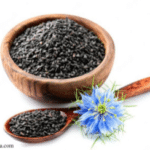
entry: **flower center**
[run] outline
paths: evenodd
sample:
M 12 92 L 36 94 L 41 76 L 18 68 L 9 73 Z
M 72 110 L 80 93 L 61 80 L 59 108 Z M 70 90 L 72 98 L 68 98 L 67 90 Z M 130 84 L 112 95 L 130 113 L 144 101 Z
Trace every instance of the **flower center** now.
M 99 104 L 98 107 L 98 111 L 100 114 L 104 114 L 106 111 L 106 104 L 104 102 L 103 104 Z

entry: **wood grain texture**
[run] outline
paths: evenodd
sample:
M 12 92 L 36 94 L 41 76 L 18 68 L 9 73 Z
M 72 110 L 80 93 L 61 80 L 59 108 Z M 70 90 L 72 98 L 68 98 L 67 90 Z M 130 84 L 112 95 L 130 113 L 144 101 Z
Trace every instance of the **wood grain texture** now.
M 131 97 L 135 97 L 134 96 L 142 94 L 147 92 L 150 91 L 150 77 L 146 78 L 145 78 L 130 84 L 126 86 L 121 88 L 117 91 L 116 92 L 116 97 L 118 94 L 119 99 L 121 99 L 122 95 L 122 93 L 125 97 L 125 99 L 127 99 Z
M 2 43 L 1 48 L 1 57 L 4 69 L 12 83 L 22 92 L 28 96 L 41 101 L 47 102 L 58 103 L 62 103 L 69 102 L 75 99 L 75 98 L 74 94 L 76 89 L 79 89 L 86 85 L 86 87 L 91 86 L 93 75 L 95 80 L 95 85 L 102 81 L 104 82 L 108 76 L 111 70 L 114 60 L 115 53 L 113 40 L 110 36 L 103 28 L 89 20 L 77 16 L 58 14 L 54 14 L 52 15 L 45 15 L 32 18 L 22 22 L 16 26 L 7 34 Z M 28 73 L 19 68 L 13 61 L 11 58 L 9 53 L 11 45 L 14 39 L 26 29 L 29 27 L 34 26 L 46 21 L 50 20 L 59 19 L 63 19 L 67 17 L 73 20 L 87 28 L 95 33 L 101 40 L 104 44 L 106 52 L 105 57 L 102 63 L 96 68 L 92 71 L 84 75 L 77 77 L 69 79 L 49 79 L 36 76 Z

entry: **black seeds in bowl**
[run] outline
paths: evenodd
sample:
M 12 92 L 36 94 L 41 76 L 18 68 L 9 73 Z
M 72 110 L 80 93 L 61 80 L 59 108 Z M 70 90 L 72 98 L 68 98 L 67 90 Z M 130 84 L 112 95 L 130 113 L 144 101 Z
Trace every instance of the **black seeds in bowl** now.
M 28 137 L 40 137 L 47 136 L 53 134 L 57 132 L 62 128 L 65 126 L 67 117 L 61 112 L 60 111 L 50 110 L 40 111 L 42 110 L 38 110 L 31 112 L 27 112 L 14 117 L 15 118 L 12 118 L 9 124 L 10 126 L 10 131 L 14 134 L 19 136 Z
M 105 49 L 103 44 L 94 33 L 85 28 L 74 21 L 67 18 L 65 19 L 59 19 L 51 21 L 44 22 L 36 26 L 31 27 L 26 29 L 22 34 L 15 38 L 13 42 L 11 47 L 10 54 L 14 62 L 22 69 L 31 74 L 47 78 L 61 79 L 70 78 L 76 77 L 90 72 L 100 64 L 104 58 L 105 54 Z

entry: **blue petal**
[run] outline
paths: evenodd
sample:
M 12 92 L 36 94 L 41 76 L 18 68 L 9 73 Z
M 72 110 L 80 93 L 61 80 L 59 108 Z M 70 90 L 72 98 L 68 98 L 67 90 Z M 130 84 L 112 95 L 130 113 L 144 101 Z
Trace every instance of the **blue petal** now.
M 81 93 L 83 103 L 86 108 L 95 108 L 96 105 L 93 103 L 92 102 L 93 100 L 89 97 L 82 94 Z
M 98 132 L 99 132 L 98 123 L 99 125 L 99 117 L 97 116 L 94 121 L 89 128 L 89 134 L 94 134 Z
M 88 111 L 89 110 L 85 107 L 84 106 L 83 104 L 77 103 L 77 104 L 80 108 L 80 110 L 77 110 L 73 112 L 75 113 L 82 114 Z
M 94 116 L 91 116 L 88 121 L 88 122 L 86 126 L 88 130 L 89 130 L 89 129 L 91 125 L 95 120 L 94 121 Z
M 99 131 L 104 134 L 108 133 L 107 132 L 107 130 L 106 125 L 104 120 L 103 122 L 103 116 L 100 120 L 99 124 L 98 128 L 99 126 Z
M 118 118 L 119 117 L 122 117 L 124 113 L 124 109 L 122 105 L 118 105 L 116 108 L 113 104 L 112 107 L 115 107 L 115 109 L 111 109 L 109 108 L 111 107 L 107 108 L 110 113 L 112 114 L 116 114 Z
M 111 110 L 108 111 L 111 112 L 111 113 L 116 115 L 118 117 L 122 117 L 124 115 L 124 111 L 120 111 L 111 109 Z
M 93 112 L 91 111 L 87 111 L 87 112 L 80 116 L 80 117 L 79 121 L 83 121 L 92 116 Z
M 85 119 L 80 121 L 80 125 L 83 126 L 81 125 L 86 125 L 90 122 L 91 122 L 92 119 L 93 121 L 93 116 L 90 116 L 86 118 Z
M 106 93 L 106 99 L 111 99 L 109 100 L 114 101 L 115 100 L 114 95 L 114 94 L 109 88 Z
M 112 132 L 113 132 L 114 129 L 118 129 L 118 126 L 122 124 L 124 124 L 117 118 L 116 118 L 112 115 L 111 117 L 107 115 L 105 119 L 106 119 L 106 125 L 109 131 Z
M 105 93 L 101 93 L 101 97 L 100 100 L 103 105 L 106 95 Z
M 76 104 L 81 108 L 79 109 L 87 109 L 83 104 L 79 103 Z
M 107 108 L 109 109 L 111 107 L 115 107 L 115 109 L 121 108 L 124 109 L 122 105 L 122 102 L 110 102 L 106 104 Z
M 97 96 L 101 96 L 100 90 L 98 88 L 94 89 L 93 87 L 93 91 L 91 97 L 94 101 L 97 106 L 99 104 L 99 100 Z
M 114 101 L 107 103 L 107 107 L 110 107 L 112 105 L 115 107 L 120 106 L 122 103 L 122 101 L 112 102 Z
M 106 123 L 111 124 L 112 128 L 113 129 L 117 129 L 120 124 L 121 123 L 117 121 L 115 117 L 111 116 L 113 117 Z
M 76 113 L 77 113 L 81 115 L 87 112 L 89 110 L 85 109 L 80 109 L 82 110 L 77 110 L 73 112 Z
M 113 127 L 114 123 L 110 117 L 110 116 L 107 115 L 105 118 L 106 127 L 109 132 L 113 132 Z
M 118 126 L 122 124 L 123 124 L 123 122 L 119 120 L 119 119 L 114 117 L 113 119 L 117 124 Z

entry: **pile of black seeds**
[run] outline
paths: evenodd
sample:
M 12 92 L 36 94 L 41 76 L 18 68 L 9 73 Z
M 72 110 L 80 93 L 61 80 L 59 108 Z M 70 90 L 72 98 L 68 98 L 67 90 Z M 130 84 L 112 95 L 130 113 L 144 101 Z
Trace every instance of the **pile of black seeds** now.
M 65 19 L 59 19 L 52 21 L 47 21 L 46 23 L 42 23 L 37 26 L 35 26 L 28 28 L 19 36 L 15 39 L 10 50 L 10 54 L 15 63 L 21 68 L 27 72 L 35 75 L 48 78 L 61 79 L 76 77 L 90 72 L 100 64 L 104 58 L 105 54 L 105 49 L 103 44 L 94 33 L 85 28 L 72 20 L 67 18 Z
M 36 110 L 36 111 L 24 113 L 17 116 L 11 119 L 10 124 L 9 122 L 10 127 L 10 131 L 16 135 L 22 136 L 25 137 L 40 137 L 50 135 L 57 132 L 62 128 L 65 126 L 67 117 L 63 116 L 60 111 L 51 110 L 39 111 L 41 110 Z

